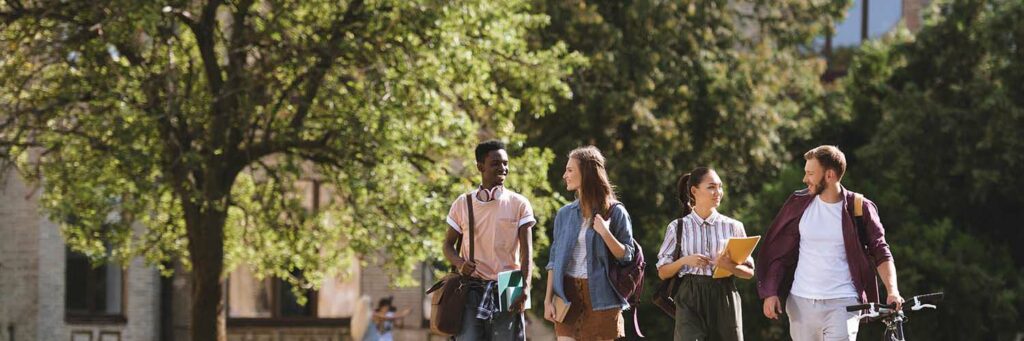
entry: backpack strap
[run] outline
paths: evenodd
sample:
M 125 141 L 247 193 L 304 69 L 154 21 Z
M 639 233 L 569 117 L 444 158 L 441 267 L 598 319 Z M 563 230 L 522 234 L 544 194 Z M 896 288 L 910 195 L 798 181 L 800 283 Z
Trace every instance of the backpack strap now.
M 678 218 L 676 221 L 676 239 L 677 243 L 673 255 L 673 261 L 678 260 L 681 256 L 681 246 L 682 230 L 683 218 Z
M 865 219 L 863 214 L 864 196 L 860 193 L 854 192 L 854 205 L 852 214 L 857 232 L 862 248 L 862 250 L 869 259 L 870 261 L 871 258 L 868 251 L 867 235 Z M 876 287 L 876 295 L 878 292 L 878 271 L 876 267 L 872 267 L 874 274 L 875 272 L 874 280 L 875 280 L 874 284 Z M 869 302 L 871 299 L 869 296 Z
M 613 202 L 609 207 L 604 218 L 609 219 L 610 219 L 612 212 L 613 214 L 613 209 L 617 206 L 621 206 L 622 204 L 623 203 L 616 201 L 618 202 Z
M 635 331 L 638 337 L 642 338 L 646 338 L 645 337 L 642 333 L 639 326 L 638 315 L 638 311 L 639 311 L 638 307 L 632 307 L 633 311 L 633 320 Z
M 616 201 L 611 204 L 603 218 L 610 220 L 615 207 L 618 206 L 622 206 L 621 202 Z M 608 227 L 610 232 L 614 227 L 613 226 L 609 225 Z M 592 226 L 594 222 L 594 217 L 592 217 L 591 222 Z M 627 244 L 624 241 L 623 244 Z M 595 216 L 596 218 L 596 213 Z
M 863 216 L 863 200 L 864 198 L 862 194 L 858 193 L 854 193 L 854 217 L 858 217 L 858 218 Z
M 638 336 L 642 338 L 645 337 L 642 333 L 639 327 L 638 315 L 639 309 L 635 306 L 630 307 L 633 311 L 633 317 L 634 329 Z M 614 208 L 623 204 L 620 202 L 613 202 L 609 207 L 604 218 L 610 219 L 612 213 Z M 636 248 L 634 252 L 641 253 L 638 242 L 634 238 L 633 243 Z M 643 276 L 640 279 L 640 286 L 642 289 L 643 283 Z M 640 293 L 636 291 L 633 295 L 639 297 Z M 678 250 L 676 255 L 678 257 Z
M 859 241 L 863 249 L 867 250 L 867 234 L 863 214 L 863 204 L 864 196 L 860 193 L 854 192 L 854 201 L 852 213 L 852 217 L 856 228 Z

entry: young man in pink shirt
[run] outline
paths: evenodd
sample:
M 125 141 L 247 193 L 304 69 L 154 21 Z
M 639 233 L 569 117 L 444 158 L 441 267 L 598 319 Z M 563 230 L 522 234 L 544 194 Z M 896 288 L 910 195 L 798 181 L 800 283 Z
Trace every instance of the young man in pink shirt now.
M 481 143 L 476 148 L 476 166 L 481 175 L 481 185 L 471 193 L 469 201 L 464 194 L 458 197 L 452 205 L 447 220 L 449 226 L 444 245 L 445 258 L 461 273 L 473 279 L 467 298 L 462 331 L 455 336 L 455 340 L 525 340 L 523 311 L 530 307 L 525 305 L 532 276 L 531 258 L 532 254 L 532 236 L 531 227 L 536 223 L 531 205 L 525 197 L 504 187 L 504 182 L 509 170 L 509 159 L 503 143 L 493 140 Z M 525 279 L 524 293 L 511 306 L 509 311 L 500 311 L 496 281 L 498 273 L 511 270 L 521 270 Z M 473 212 L 475 252 L 470 260 L 469 241 L 461 239 L 469 234 L 469 215 L 467 205 L 472 205 Z M 455 243 L 461 240 L 460 250 L 456 252 Z

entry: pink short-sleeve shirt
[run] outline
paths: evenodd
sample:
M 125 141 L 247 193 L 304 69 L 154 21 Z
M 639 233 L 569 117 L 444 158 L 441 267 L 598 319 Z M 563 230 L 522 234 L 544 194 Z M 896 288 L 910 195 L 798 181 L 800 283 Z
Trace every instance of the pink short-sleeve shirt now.
M 496 280 L 498 272 L 520 269 L 518 231 L 520 226 L 532 227 L 536 222 L 531 205 L 525 197 L 508 189 L 499 189 L 494 192 L 494 199 L 485 202 L 479 199 L 479 189 L 472 192 L 475 226 L 474 234 L 475 244 L 475 260 L 477 264 L 475 276 L 487 280 Z M 447 220 L 449 226 L 457 232 L 464 235 L 468 235 L 468 214 L 465 195 L 458 197 L 451 207 Z M 466 259 L 469 252 L 469 243 L 465 241 L 461 245 L 460 255 Z

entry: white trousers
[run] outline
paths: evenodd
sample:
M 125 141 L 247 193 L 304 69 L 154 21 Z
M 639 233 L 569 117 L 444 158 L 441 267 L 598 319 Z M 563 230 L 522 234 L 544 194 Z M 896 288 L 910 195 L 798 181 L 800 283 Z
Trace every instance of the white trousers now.
M 790 295 L 787 300 L 785 309 L 790 322 L 790 333 L 793 341 L 829 341 L 844 340 L 855 341 L 859 328 L 859 312 L 846 312 L 846 306 L 861 304 L 856 298 L 821 299 L 811 299 Z

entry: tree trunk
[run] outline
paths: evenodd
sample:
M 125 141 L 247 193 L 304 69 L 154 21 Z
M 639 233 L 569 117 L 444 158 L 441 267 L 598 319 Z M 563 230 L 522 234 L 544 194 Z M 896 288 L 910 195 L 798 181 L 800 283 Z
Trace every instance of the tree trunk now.
M 206 211 L 197 208 L 190 213 L 186 211 L 186 221 L 189 238 L 189 248 L 192 267 L 191 281 L 192 287 L 192 299 L 190 331 L 191 341 L 226 341 L 225 305 L 223 301 L 223 283 L 221 277 L 224 258 L 224 228 L 226 213 L 222 210 L 212 209 L 216 204 L 205 205 Z

